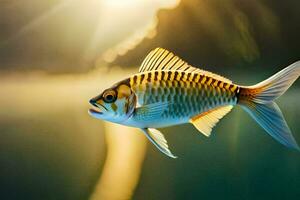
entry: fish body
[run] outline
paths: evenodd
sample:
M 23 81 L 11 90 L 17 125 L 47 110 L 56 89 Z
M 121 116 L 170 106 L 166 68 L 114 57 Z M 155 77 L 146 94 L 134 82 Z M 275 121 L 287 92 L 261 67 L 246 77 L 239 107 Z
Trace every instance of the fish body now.
M 299 150 L 299 146 L 292 135 L 290 130 L 279 108 L 274 100 L 284 93 L 300 75 L 300 61 L 289 66 L 268 79 L 262 82 L 252 86 L 242 86 L 232 83 L 232 81 L 219 75 L 197 68 L 191 66 L 181 59 L 165 49 L 157 48 L 149 53 L 142 63 L 138 73 L 117 83 L 111 87 L 105 90 L 99 95 L 91 99 L 90 103 L 98 109 L 90 109 L 89 113 L 96 118 L 128 126 L 140 128 L 147 138 L 163 153 L 170 157 L 175 158 L 169 149 L 167 142 L 162 133 L 155 128 L 159 128 L 187 123 L 191 123 L 202 133 L 206 136 L 210 136 L 213 128 L 218 122 L 222 118 L 236 105 L 240 106 L 249 113 L 252 118 L 275 139 L 286 146 L 292 148 Z
M 153 71 L 136 74 L 129 78 L 130 87 L 136 95 L 138 100 L 138 105 L 154 105 L 159 103 L 160 110 L 149 115 L 147 112 L 136 112 L 123 124 L 142 128 L 147 127 L 157 128 L 181 124 L 188 123 L 192 117 L 200 113 L 206 112 L 216 107 L 232 105 L 236 105 L 239 88 L 237 85 L 210 77 L 204 73 L 190 72 L 171 70 L 163 70 L 159 71 Z

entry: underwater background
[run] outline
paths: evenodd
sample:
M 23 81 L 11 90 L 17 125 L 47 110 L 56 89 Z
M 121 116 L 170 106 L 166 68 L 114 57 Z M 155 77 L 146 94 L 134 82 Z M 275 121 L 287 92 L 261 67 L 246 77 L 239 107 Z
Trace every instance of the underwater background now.
M 114 83 L 137 72 L 140 64 L 149 51 L 157 47 L 163 47 L 173 52 L 194 66 L 220 74 L 242 85 L 252 85 L 267 78 L 300 58 L 300 3 L 292 0 L 283 1 L 259 0 L 252 1 L 234 0 L 180 0 L 60 0 L 50 1 L 28 0 L 24 1 L 10 0 L 0 0 L 0 199 L 69 199 L 73 200 L 94 199 L 135 199 L 139 200 L 172 199 L 300 199 L 300 153 L 282 146 L 272 138 L 238 106 L 218 123 L 209 139 L 189 124 L 162 129 L 172 152 L 179 157 L 171 160 L 155 149 L 137 129 L 126 128 L 97 120 L 88 115 L 89 100 Z M 296 139 L 300 144 L 300 82 L 299 80 L 277 101 Z

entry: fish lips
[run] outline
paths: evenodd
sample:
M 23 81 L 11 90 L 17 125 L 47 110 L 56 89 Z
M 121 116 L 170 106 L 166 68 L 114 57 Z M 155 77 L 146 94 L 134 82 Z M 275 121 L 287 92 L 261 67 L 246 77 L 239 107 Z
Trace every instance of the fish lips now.
M 103 113 L 100 108 L 99 106 L 94 99 L 92 99 L 89 101 L 91 105 L 92 104 L 95 108 L 92 108 L 88 110 L 89 114 L 93 116 L 93 117 L 97 117 L 103 114 Z M 104 108 L 105 108 L 104 106 L 100 105 L 101 106 Z

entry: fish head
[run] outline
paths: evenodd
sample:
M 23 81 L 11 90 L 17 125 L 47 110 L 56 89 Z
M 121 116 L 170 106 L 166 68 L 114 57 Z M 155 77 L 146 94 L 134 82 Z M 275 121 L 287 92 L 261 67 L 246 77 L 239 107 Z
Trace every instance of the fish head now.
M 128 84 L 121 82 L 105 90 L 99 95 L 91 99 L 90 102 L 95 108 L 89 109 L 89 114 L 95 118 L 104 120 L 117 123 L 124 121 L 130 117 L 133 113 L 136 105 L 136 96 Z

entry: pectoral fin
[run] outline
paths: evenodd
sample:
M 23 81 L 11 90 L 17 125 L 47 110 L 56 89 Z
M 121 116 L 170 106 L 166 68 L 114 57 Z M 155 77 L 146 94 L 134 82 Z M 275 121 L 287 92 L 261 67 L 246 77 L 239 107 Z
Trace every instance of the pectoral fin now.
M 229 105 L 229 106 L 218 107 L 218 108 L 211 110 L 208 111 L 195 116 L 190 119 L 190 123 L 192 123 L 197 129 L 198 130 L 206 136 L 209 137 L 211 133 L 212 129 L 219 121 L 222 118 L 228 113 L 230 112 L 233 107 L 234 106 Z
M 156 129 L 144 128 L 145 129 L 141 129 L 148 139 L 163 153 L 169 157 L 173 158 L 177 158 L 177 156 L 174 156 L 171 152 L 168 147 L 167 141 L 164 136 L 160 131 Z
M 143 118 L 144 121 L 152 121 L 152 120 L 157 118 L 157 117 L 161 116 L 162 113 L 167 109 L 170 104 L 169 102 L 159 102 L 157 103 L 147 104 L 136 108 L 136 116 L 140 116 L 138 117 Z

